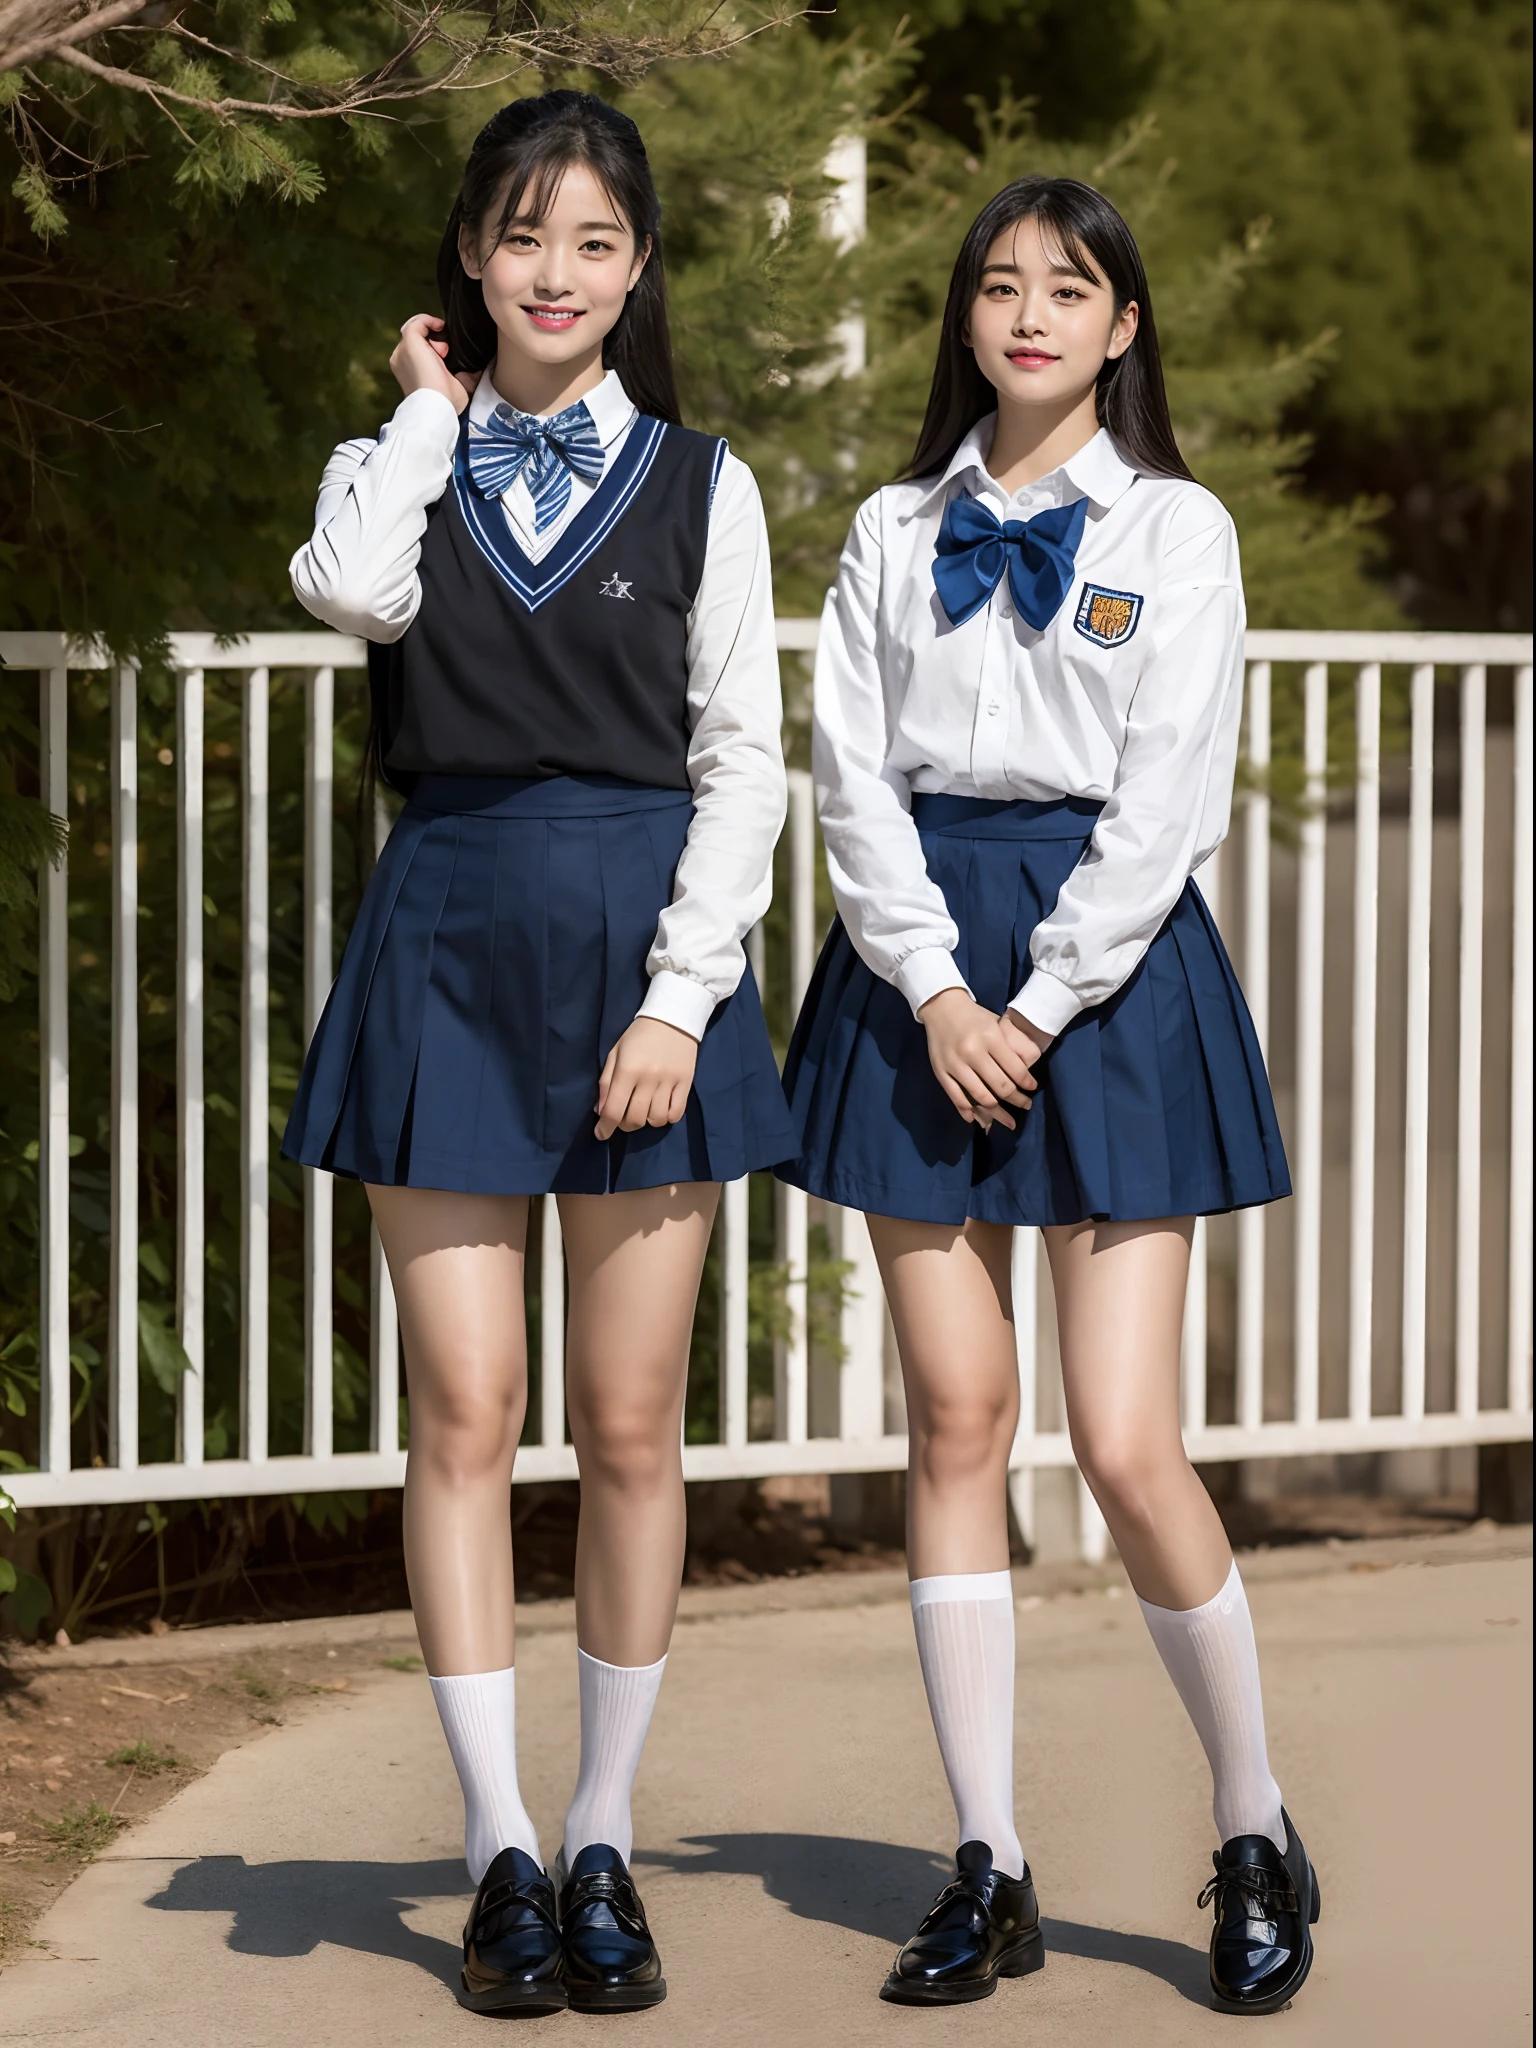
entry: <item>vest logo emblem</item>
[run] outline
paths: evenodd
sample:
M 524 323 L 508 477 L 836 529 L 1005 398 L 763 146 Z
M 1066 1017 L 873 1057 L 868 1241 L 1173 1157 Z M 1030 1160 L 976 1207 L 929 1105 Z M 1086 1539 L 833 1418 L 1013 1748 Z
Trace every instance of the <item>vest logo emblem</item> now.
M 1100 646 L 1111 647 L 1127 641 L 1136 630 L 1143 604 L 1141 595 L 1085 584 L 1081 595 L 1074 620 L 1076 631 Z
M 633 602 L 632 581 L 622 580 L 616 572 L 600 583 L 600 594 L 606 597 L 625 600 Z

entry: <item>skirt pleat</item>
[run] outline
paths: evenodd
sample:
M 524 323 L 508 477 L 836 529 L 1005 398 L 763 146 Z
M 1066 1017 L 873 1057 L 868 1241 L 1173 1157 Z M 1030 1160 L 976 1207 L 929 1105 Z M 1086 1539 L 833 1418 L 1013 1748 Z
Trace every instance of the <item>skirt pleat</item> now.
M 797 1145 L 752 974 L 715 1010 L 700 1045 L 689 1106 L 678 1124 L 598 1141 L 593 1134 L 598 1078 L 609 1051 L 636 1015 L 648 985 L 645 964 L 694 812 L 688 793 L 647 789 L 603 777 L 541 780 L 425 777 L 401 816 L 371 878 L 301 1079 L 282 1149 L 299 1162 L 370 1182 L 482 1193 L 617 1192 L 689 1180 L 728 1180 L 792 1157 Z
M 1217 1213 L 1282 1198 L 1291 1188 L 1265 1066 L 1240 988 L 1199 890 L 1190 882 L 1133 975 L 1107 1002 L 1082 1012 L 1055 1040 L 1036 1068 L 1040 1086 L 1017 1130 L 982 1131 L 960 1119 L 931 1072 L 925 1033 L 898 992 L 860 962 L 840 921 L 828 933 L 789 1052 L 784 1080 L 802 1136 L 800 1155 L 779 1176 L 823 1198 L 874 1213 L 952 1225 L 971 1217 L 1006 1224 L 1057 1224 Z M 943 892 L 960 934 L 955 961 L 979 1002 L 1000 1013 L 1028 978 L 1030 939 L 1088 846 L 1098 806 L 1076 801 L 1008 804 L 919 795 L 912 805 L 930 874 Z

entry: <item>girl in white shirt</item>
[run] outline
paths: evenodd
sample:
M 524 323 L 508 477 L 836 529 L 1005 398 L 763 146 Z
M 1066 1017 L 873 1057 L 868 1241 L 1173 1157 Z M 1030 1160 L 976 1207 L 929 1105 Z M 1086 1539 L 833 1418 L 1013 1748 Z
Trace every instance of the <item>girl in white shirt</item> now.
M 1226 2009 L 1276 2010 L 1309 1969 L 1317 1885 L 1267 1765 L 1255 1644 L 1244 1593 L 1218 1515 L 1184 1454 L 1178 1421 L 1180 1331 L 1193 1218 L 1288 1195 L 1287 1169 L 1264 1066 L 1240 988 L 1191 875 L 1226 833 L 1240 718 L 1244 613 L 1236 536 L 1225 508 L 1189 477 L 1169 420 L 1145 274 L 1129 228 L 1102 196 L 1075 181 L 1025 178 L 993 198 L 968 233 L 952 278 L 931 398 L 909 474 L 860 507 L 825 606 L 815 681 L 813 768 L 837 913 L 797 1028 L 784 1078 L 805 1135 L 789 1181 L 867 1214 L 901 1348 L 910 1430 L 908 1552 L 919 1654 L 962 1838 L 956 1878 L 897 1960 L 882 1995 L 905 2003 L 970 2000 L 1044 1960 L 1033 1889 L 1013 1820 L 1013 1642 L 1005 1479 L 1019 1408 L 1009 1280 L 1012 1225 L 1042 1225 L 1053 1274 L 1071 1440 L 1214 1769 L 1217 1835 L 1211 1996 Z
M 313 536 L 291 566 L 296 594 L 317 617 L 369 639 L 377 767 L 408 799 L 367 889 L 303 1075 L 284 1144 L 290 1158 L 365 1181 L 398 1300 L 411 1415 L 404 1508 L 406 1562 L 423 1653 L 464 1794 L 466 1856 L 477 1894 L 465 1931 L 461 2001 L 477 2011 L 620 2010 L 657 2004 L 667 1989 L 631 1875 L 630 1790 L 666 1660 L 686 1540 L 680 1446 L 691 1324 L 721 1182 L 790 1156 L 796 1142 L 741 938 L 769 903 L 771 854 L 786 808 L 767 536 L 754 480 L 720 443 L 682 428 L 672 383 L 655 188 L 635 124 L 591 96 L 564 91 L 513 102 L 477 138 L 438 262 L 445 315 L 409 319 L 391 363 L 405 397 L 377 440 L 343 444 L 326 469 Z M 514 1743 L 513 1568 L 507 1493 L 528 1395 L 522 1272 L 530 1195 L 556 1193 L 571 1284 L 565 1390 L 583 1488 L 576 1574 L 582 1765 L 550 1880 L 518 1788 Z

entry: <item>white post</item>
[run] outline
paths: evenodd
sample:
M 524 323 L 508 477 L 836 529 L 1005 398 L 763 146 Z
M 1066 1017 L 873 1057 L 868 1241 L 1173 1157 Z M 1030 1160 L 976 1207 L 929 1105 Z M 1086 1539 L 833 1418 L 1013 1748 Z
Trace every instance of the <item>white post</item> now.
M 306 692 L 304 891 L 305 928 L 303 1032 L 306 1051 L 318 1026 L 333 979 L 333 856 L 332 852 L 334 693 L 334 670 L 327 665 L 310 674 Z M 304 1196 L 305 1370 L 304 1449 L 312 1457 L 328 1459 L 334 1450 L 333 1335 L 334 1181 L 330 1174 L 314 1168 L 303 1169 Z
M 1079 1471 L 1078 1476 L 1078 1510 L 1080 1555 L 1085 1563 L 1098 1563 L 1104 1561 L 1108 1548 L 1108 1530 L 1099 1506 L 1087 1482 Z
M 108 1463 L 125 1469 L 138 1465 L 138 1143 L 139 1139 L 137 997 L 138 898 L 136 670 L 128 664 L 114 668 L 111 689 L 112 731 L 112 854 L 113 922 L 111 1046 L 111 1226 L 108 1353 L 109 1363 Z
M 268 1038 L 269 956 L 268 800 L 269 796 L 269 674 L 264 667 L 247 672 L 242 693 L 243 899 L 241 1133 L 241 1455 L 255 1463 L 266 1460 L 268 1449 L 269 1266 L 269 1125 L 270 1103 Z
M 371 1450 L 393 1453 L 399 1450 L 399 1384 L 400 1354 L 397 1306 L 388 1265 L 375 1226 L 370 1233 L 370 1368 Z
M 70 1466 L 69 1177 L 68 880 L 67 852 L 55 867 L 45 862 L 39 875 L 39 1154 L 38 1173 L 41 1273 L 39 1465 L 46 1472 L 67 1472 Z M 44 670 L 41 681 L 39 787 L 43 802 L 56 817 L 67 820 L 69 804 L 67 746 L 68 668 L 61 666 Z
M 1326 788 L 1328 724 L 1328 672 L 1326 663 L 1309 664 L 1304 675 L 1304 754 L 1306 811 L 1301 825 L 1298 868 L 1296 1146 L 1294 1297 L 1295 1305 L 1293 1405 L 1295 1422 L 1306 1426 L 1318 1418 L 1322 1204 L 1324 953 L 1325 926 Z
M 1533 1030 L 1533 672 L 1529 665 L 1517 669 L 1514 679 L 1513 816 L 1513 924 L 1511 1015 L 1511 1125 L 1508 1284 L 1507 1406 L 1517 1414 L 1531 1408 L 1533 1164 L 1531 1045 Z
M 1196 1217 L 1192 1233 L 1181 1338 L 1181 1424 L 1184 1431 L 1191 1432 L 1205 1428 L 1208 1405 L 1208 1297 L 1209 1267 L 1207 1218 Z M 1211 917 L 1220 930 L 1222 911 L 1222 856 L 1219 848 L 1198 871 L 1197 884 Z
M 1484 895 L 1486 669 L 1480 664 L 1464 667 L 1461 677 L 1460 910 L 1455 1357 L 1455 1410 L 1461 1415 L 1475 1415 L 1479 1406 L 1480 1324 L 1482 998 Z
M 1369 662 L 1358 670 L 1356 690 L 1357 763 L 1356 767 L 1352 1035 L 1348 1411 L 1352 1421 L 1368 1420 L 1372 1404 L 1376 1068 L 1379 869 L 1381 665 Z
M 1039 1233 L 1034 1227 L 1015 1227 L 1011 1243 L 1011 1292 L 1020 1400 L 1019 1419 L 1013 1457 L 1018 1462 L 1037 1430 L 1037 1346 Z M 1009 1499 L 1021 1537 L 1032 1552 L 1036 1542 L 1035 1469 L 1032 1463 L 1012 1462 L 1008 1477 Z
M 205 1233 L 204 896 L 204 737 L 205 681 L 202 669 L 191 669 L 177 675 L 178 900 L 177 905 L 177 1086 L 178 1108 L 177 1327 L 190 1369 L 181 1376 L 177 1413 L 177 1451 L 182 1464 L 198 1466 L 204 1459 L 206 1251 Z
M 790 1443 L 806 1442 L 808 1434 L 809 1360 L 807 1312 L 809 1205 L 803 1190 L 780 1183 L 777 1188 L 780 1258 L 785 1269 L 789 1332 L 775 1347 L 776 1436 Z M 791 770 L 788 777 L 791 866 L 790 917 L 790 998 L 792 1015 L 797 1015 L 809 984 L 814 957 L 814 798 L 811 777 L 804 770 Z
M 1412 673 L 1407 956 L 1404 1206 L 1401 1413 L 1410 1420 L 1423 1419 L 1425 1405 L 1430 1015 L 1430 953 L 1432 900 L 1434 667 L 1420 664 Z
M 722 1194 L 722 1278 L 719 1408 L 720 1441 L 736 1449 L 748 1442 L 748 1384 L 749 1180 L 742 1178 L 725 1184 Z
M 1271 668 L 1269 662 L 1254 662 L 1248 672 L 1248 760 L 1257 785 L 1244 798 L 1244 987 L 1260 1049 L 1267 1056 L 1269 1033 L 1270 867 L 1270 802 L 1266 787 L 1271 755 Z M 1257 1428 L 1263 1421 L 1264 1389 L 1266 1209 L 1261 1206 L 1243 1210 L 1238 1217 L 1237 1338 L 1237 1420 L 1243 1428 Z
M 836 1209 L 840 1258 L 853 1268 L 846 1276 L 839 1333 L 844 1355 L 839 1371 L 838 1434 L 845 1441 L 874 1441 L 884 1435 L 884 1352 L 885 1306 L 881 1276 L 865 1216 L 855 1209 Z
M 551 1193 L 541 1197 L 541 1356 L 540 1440 L 545 1447 L 560 1447 L 565 1441 L 565 1274 L 562 1232 L 557 1198 Z
M 836 186 L 825 211 L 826 231 L 842 254 L 864 240 L 867 229 L 867 148 L 864 136 L 852 133 L 836 140 L 825 159 L 824 170 Z M 864 315 L 855 312 L 838 322 L 835 330 L 841 352 L 840 373 L 846 377 L 858 376 L 867 367 L 867 331 Z

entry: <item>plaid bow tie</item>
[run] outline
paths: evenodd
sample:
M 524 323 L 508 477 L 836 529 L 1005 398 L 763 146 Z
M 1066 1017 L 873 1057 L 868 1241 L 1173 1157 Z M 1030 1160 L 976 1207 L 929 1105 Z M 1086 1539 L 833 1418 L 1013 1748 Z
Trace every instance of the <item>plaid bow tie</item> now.
M 478 495 L 488 498 L 501 498 L 520 475 L 524 477 L 535 509 L 535 531 L 541 533 L 560 516 L 569 501 L 572 473 L 593 484 L 601 478 L 605 465 L 604 452 L 593 419 L 584 401 L 580 401 L 549 419 L 523 413 L 499 403 L 482 428 L 471 428 L 467 458 L 470 481 Z

